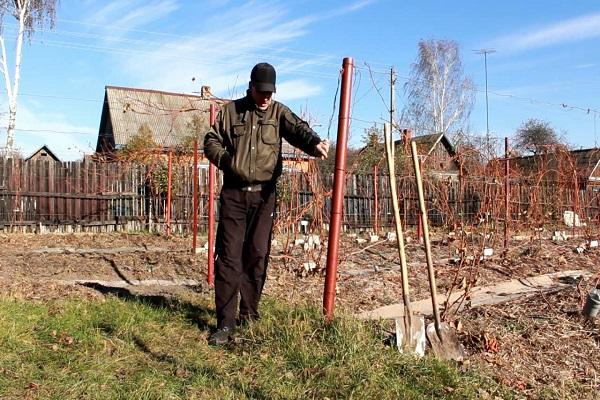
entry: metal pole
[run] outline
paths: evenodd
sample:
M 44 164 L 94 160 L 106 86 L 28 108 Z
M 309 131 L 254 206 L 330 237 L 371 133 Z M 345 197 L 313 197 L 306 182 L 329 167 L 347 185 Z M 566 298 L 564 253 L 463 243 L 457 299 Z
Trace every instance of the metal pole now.
M 333 317 L 336 289 L 339 237 L 342 219 L 345 181 L 347 150 L 349 131 L 350 101 L 351 101 L 352 79 L 354 67 L 352 58 L 344 58 L 343 62 L 341 87 L 340 106 L 338 122 L 338 130 L 336 150 L 336 157 L 330 226 L 327 257 L 326 277 L 325 282 L 323 302 L 323 309 L 327 322 L 331 321 Z
M 491 49 L 482 49 L 475 51 L 479 54 L 484 54 L 484 60 L 485 82 L 485 88 L 486 110 L 486 143 L 487 151 L 490 151 L 490 147 L 489 124 L 489 113 L 488 90 L 488 85 L 487 62 L 487 54 L 493 53 L 497 50 Z
M 216 170 L 214 165 L 210 162 L 209 169 L 209 188 L 208 211 L 208 262 L 207 281 L 210 286 L 214 286 L 214 245 L 215 211 L 215 198 L 214 198 L 216 178 Z M 216 106 L 213 104 L 210 105 L 210 122 L 211 126 L 215 123 L 216 115 Z
M 194 147 L 193 166 L 194 170 L 193 175 L 194 182 L 193 183 L 193 228 L 192 226 L 193 234 L 193 240 L 192 253 L 196 255 L 197 249 L 198 223 L 198 217 L 199 203 L 198 199 L 199 191 L 199 184 L 198 161 L 198 141 L 197 138 L 194 142 Z
M 417 208 L 418 221 L 417 226 L 417 241 L 420 243 L 424 242 L 423 241 L 424 236 L 423 223 L 423 218 L 424 218 L 422 209 L 421 208 Z M 419 172 L 422 168 L 422 160 L 417 158 L 418 162 Z M 419 189 L 417 184 L 417 195 L 418 193 L 418 189 Z M 411 147 L 413 142 L 411 142 Z M 411 150 L 412 152 L 412 147 Z
M 374 191 L 374 232 L 376 236 L 379 232 L 379 223 L 378 216 L 379 212 L 378 203 L 378 167 L 376 164 L 374 167 L 373 177 Z
M 488 142 L 488 147 L 489 145 L 489 114 L 488 93 L 488 86 L 487 65 L 487 51 L 485 51 L 484 54 L 484 58 L 485 80 L 485 85 L 486 107 L 486 138 Z
M 508 249 L 509 224 L 510 216 L 510 182 L 509 178 L 510 172 L 509 149 L 509 141 L 508 137 L 505 137 L 505 200 L 505 213 L 504 236 L 504 250 L 507 251 Z
M 165 211 L 165 216 L 166 234 L 168 237 L 171 233 L 170 223 L 171 211 L 171 205 L 172 183 L 172 150 L 169 150 L 168 159 L 168 170 L 167 193 L 167 197 Z
M 390 132 L 392 139 L 392 144 L 391 151 L 392 157 L 395 157 L 395 148 L 393 138 L 394 121 L 395 105 L 395 89 L 396 75 L 393 65 L 390 71 Z
M 573 170 L 574 178 L 574 191 L 573 202 L 574 200 L 573 209 L 573 238 L 575 238 L 576 226 L 576 217 L 578 212 L 579 204 L 579 187 L 577 173 L 576 169 Z

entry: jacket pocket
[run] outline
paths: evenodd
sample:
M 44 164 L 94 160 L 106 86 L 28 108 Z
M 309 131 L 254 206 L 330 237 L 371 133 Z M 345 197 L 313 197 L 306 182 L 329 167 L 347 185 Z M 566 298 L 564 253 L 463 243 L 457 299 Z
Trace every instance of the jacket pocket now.
M 232 127 L 232 133 L 233 137 L 237 137 L 242 136 L 246 133 L 246 128 L 244 123 L 239 123 L 241 124 L 234 124 Z
M 279 136 L 277 126 L 277 120 L 265 120 L 259 122 L 260 128 L 261 138 L 264 143 L 270 145 L 279 145 Z

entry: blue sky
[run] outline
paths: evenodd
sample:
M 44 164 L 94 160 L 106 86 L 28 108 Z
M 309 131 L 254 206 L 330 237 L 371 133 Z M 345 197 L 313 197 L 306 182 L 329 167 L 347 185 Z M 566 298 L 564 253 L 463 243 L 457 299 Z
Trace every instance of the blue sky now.
M 457 41 L 461 47 L 465 73 L 472 78 L 478 90 L 470 124 L 471 132 L 484 134 L 486 129 L 484 59 L 473 50 L 492 47 L 496 52 L 488 56 L 489 122 L 491 135 L 499 137 L 512 136 L 517 128 L 530 117 L 546 120 L 575 147 L 594 147 L 600 130 L 600 1 L 483 1 L 311 0 L 263 1 L 205 0 L 61 0 L 55 28 L 37 32 L 24 50 L 15 142 L 25 156 L 46 143 L 64 160 L 78 159 L 95 149 L 105 84 L 180 92 L 198 92 L 201 85 L 210 85 L 215 95 L 233 98 L 245 91 L 251 67 L 257 62 L 268 61 L 278 70 L 277 100 L 283 101 L 298 113 L 307 112 L 320 135 L 335 140 L 337 113 L 333 108 L 339 69 L 344 57 L 353 57 L 357 66 L 353 94 L 351 144 L 358 147 L 365 128 L 388 118 L 389 68 L 394 65 L 398 75 L 396 103 L 399 109 L 404 104 L 403 87 L 417 53 L 419 39 L 448 39 Z M 4 31 L 8 45 L 14 38 L 15 24 L 7 18 Z M 6 111 L 6 98 L 3 94 L 0 105 Z M 2 127 L 0 145 L 7 141 Z M 333 125 L 328 129 L 333 114 Z

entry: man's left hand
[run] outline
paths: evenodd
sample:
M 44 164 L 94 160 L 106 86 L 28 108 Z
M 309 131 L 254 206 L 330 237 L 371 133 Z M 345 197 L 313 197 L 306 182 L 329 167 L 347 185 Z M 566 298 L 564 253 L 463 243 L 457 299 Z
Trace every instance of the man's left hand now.
M 329 147 L 329 142 L 328 140 L 324 140 L 317 144 L 316 147 L 316 153 L 318 158 L 322 159 L 326 159 L 328 155 Z

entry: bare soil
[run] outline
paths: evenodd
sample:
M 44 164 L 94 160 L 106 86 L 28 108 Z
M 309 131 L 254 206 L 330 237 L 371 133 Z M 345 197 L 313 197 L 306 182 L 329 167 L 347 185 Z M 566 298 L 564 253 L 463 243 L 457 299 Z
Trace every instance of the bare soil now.
M 455 291 L 468 293 L 470 287 L 565 270 L 587 270 L 593 278 L 576 280 L 566 289 L 544 293 L 498 305 L 475 308 L 466 307 L 458 312 L 454 307 L 443 314 L 455 327 L 469 355 L 463 366 L 467 368 L 472 365 L 489 370 L 499 381 L 516 389 L 526 397 L 573 398 L 594 398 L 600 389 L 600 318 L 587 322 L 580 313 L 587 295 L 600 281 L 600 249 L 587 247 L 581 254 L 574 249 L 587 242 L 583 237 L 557 242 L 532 237 L 522 241 L 511 241 L 507 253 L 502 253 L 502 244 L 489 238 L 487 246 L 494 247 L 494 255 L 480 261 L 484 235 L 457 236 L 440 233 L 433 235 L 433 252 L 440 293 Z M 191 254 L 191 238 L 133 234 L 110 234 L 0 235 L 0 294 L 35 301 L 69 298 L 103 299 L 104 294 L 93 286 L 74 282 L 84 280 L 119 282 L 137 280 L 195 280 L 196 286 L 134 286 L 129 291 L 155 295 L 175 296 L 181 291 L 207 293 L 210 289 L 206 283 L 206 253 Z M 359 242 L 359 237 L 345 236 L 340 244 L 336 306 L 339 310 L 356 313 L 400 302 L 402 294 L 398 254 L 395 241 Z M 293 247 L 295 238 L 279 237 L 273 247 L 266 294 L 290 302 L 321 301 L 323 290 L 326 247 L 304 251 L 301 244 Z M 429 297 L 425 255 L 420 245 L 414 239 L 407 247 L 412 301 Z

